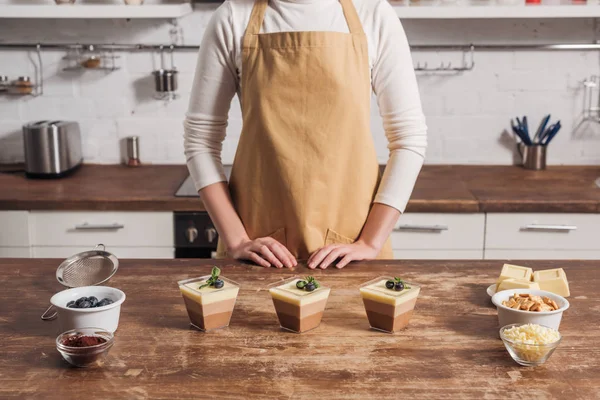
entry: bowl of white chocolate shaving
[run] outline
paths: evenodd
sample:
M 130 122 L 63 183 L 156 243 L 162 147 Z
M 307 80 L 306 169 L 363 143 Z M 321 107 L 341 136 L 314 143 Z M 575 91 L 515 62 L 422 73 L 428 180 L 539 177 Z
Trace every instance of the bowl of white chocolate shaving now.
M 500 336 L 507 350 L 515 362 L 524 366 L 539 366 L 546 362 L 561 342 L 562 338 L 561 334 L 556 330 L 546 326 L 535 324 L 511 324 L 500 328 Z

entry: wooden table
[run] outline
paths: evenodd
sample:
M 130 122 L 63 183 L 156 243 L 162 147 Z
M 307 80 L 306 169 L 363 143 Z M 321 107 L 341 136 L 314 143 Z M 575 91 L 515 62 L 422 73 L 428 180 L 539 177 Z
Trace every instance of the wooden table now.
M 561 327 L 563 342 L 546 365 L 535 368 L 520 367 L 512 361 L 499 338 L 496 312 L 484 290 L 498 275 L 502 261 L 418 261 L 368 262 L 352 265 L 343 270 L 332 269 L 313 273 L 332 290 L 321 327 L 301 335 L 280 331 L 269 294 L 262 289 L 269 283 L 295 274 L 309 273 L 303 266 L 295 272 L 219 262 L 224 275 L 237 281 L 242 285 L 230 327 L 209 334 L 190 329 L 184 305 L 176 284 L 177 280 L 206 274 L 213 260 L 158 260 L 154 261 L 124 260 L 110 285 L 124 290 L 127 294 L 115 343 L 103 369 L 78 369 L 69 367 L 55 350 L 56 322 L 41 322 L 40 317 L 51 295 L 61 289 L 53 275 L 59 260 L 0 259 L 0 398 L 73 399 L 285 398 L 340 399 L 394 398 L 461 399 L 600 399 L 600 285 L 599 262 L 527 262 L 535 269 L 563 266 L 571 282 L 571 308 L 565 314 Z M 392 274 L 423 285 L 409 329 L 393 335 L 370 331 L 357 288 L 361 283 L 384 274 Z

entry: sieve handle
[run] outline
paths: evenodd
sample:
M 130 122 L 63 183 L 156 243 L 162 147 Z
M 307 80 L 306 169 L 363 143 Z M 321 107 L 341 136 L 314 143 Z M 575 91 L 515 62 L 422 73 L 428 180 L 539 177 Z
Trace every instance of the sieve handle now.
M 50 315 L 47 314 L 55 307 L 52 305 L 50 305 L 46 311 L 42 314 L 41 319 L 45 321 L 54 320 L 57 316 L 57 312 L 55 311 Z
M 75 226 L 75 230 L 119 230 L 124 228 L 124 225 L 119 223 L 108 224 L 104 225 L 95 225 L 84 222 L 83 224 Z

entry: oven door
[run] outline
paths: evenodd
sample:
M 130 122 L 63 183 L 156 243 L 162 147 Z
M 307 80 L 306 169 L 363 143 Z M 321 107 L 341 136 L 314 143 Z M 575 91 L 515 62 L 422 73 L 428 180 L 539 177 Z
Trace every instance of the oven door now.
M 213 258 L 217 248 L 218 238 L 218 234 L 207 212 L 175 212 L 174 216 L 175 258 Z

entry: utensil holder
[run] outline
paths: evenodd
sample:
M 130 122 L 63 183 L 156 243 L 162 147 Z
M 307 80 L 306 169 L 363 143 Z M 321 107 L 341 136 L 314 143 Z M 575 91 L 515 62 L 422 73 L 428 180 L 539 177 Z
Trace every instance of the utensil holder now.
M 522 165 L 525 169 L 534 170 L 542 170 L 546 169 L 547 147 L 542 145 L 537 145 L 527 146 L 522 143 L 518 143 L 517 147 L 522 159 Z

